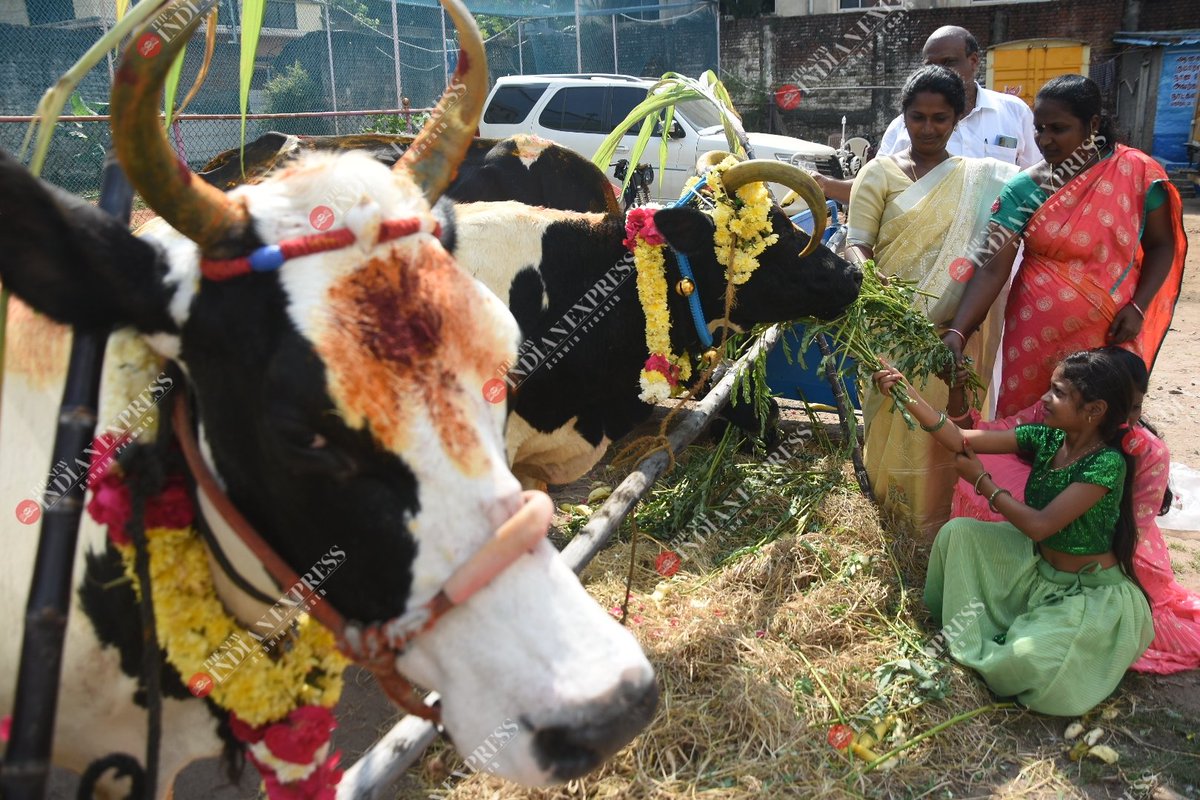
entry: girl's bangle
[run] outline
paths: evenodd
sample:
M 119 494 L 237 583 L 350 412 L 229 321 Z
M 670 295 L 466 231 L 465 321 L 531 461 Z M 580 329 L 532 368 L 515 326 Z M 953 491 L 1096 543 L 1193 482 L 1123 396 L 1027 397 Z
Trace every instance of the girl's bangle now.
M 964 348 L 967 342 L 967 336 L 961 331 L 957 329 L 953 328 L 949 328 L 942 334 L 943 338 L 947 333 L 952 333 L 957 335 L 961 340 Z
M 941 429 L 946 423 L 948 418 L 946 412 L 941 412 L 937 421 L 931 426 L 926 426 L 923 422 L 920 426 L 923 430 L 929 433 L 935 433 Z
M 989 508 L 994 512 L 999 513 L 994 502 L 998 495 L 1002 494 L 1008 494 L 1011 498 L 1011 492 L 1005 488 L 997 487 L 997 489 L 989 496 L 988 501 Z
M 953 415 L 949 416 L 949 420 L 955 423 L 956 425 L 969 419 L 971 414 L 971 406 L 968 404 L 961 414 L 956 416 Z
M 1143 310 L 1136 302 L 1131 299 L 1128 303 L 1139 315 L 1144 321 L 1145 318 L 1145 314 Z
M 984 471 L 977 477 L 973 484 L 975 491 L 977 495 L 982 496 L 982 492 L 980 489 L 980 485 L 981 481 L 985 478 L 991 478 L 990 472 Z

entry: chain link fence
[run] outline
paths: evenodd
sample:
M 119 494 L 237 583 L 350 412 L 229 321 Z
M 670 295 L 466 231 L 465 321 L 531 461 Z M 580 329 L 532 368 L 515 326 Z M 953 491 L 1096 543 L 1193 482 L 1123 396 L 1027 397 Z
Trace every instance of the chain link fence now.
M 371 130 L 398 133 L 419 129 L 425 109 L 439 98 L 454 68 L 458 49 L 454 27 L 435 0 L 268 0 L 251 83 L 249 113 L 283 115 L 247 120 L 247 142 L 270 130 L 308 135 L 347 134 Z M 713 0 L 493 0 L 469 4 L 486 41 L 491 79 L 514 74 L 597 72 L 657 77 L 670 70 L 693 76 L 718 66 L 718 6 Z M 115 22 L 114 0 L 1 0 L 0 5 L 0 86 L 0 148 L 17 153 L 28 125 L 21 117 L 33 114 L 41 95 Z M 178 150 L 196 170 L 218 153 L 237 146 L 240 135 L 239 113 L 240 0 L 220 0 L 216 46 L 209 75 L 171 135 Z M 109 132 L 106 120 L 76 116 L 58 124 L 42 177 L 68 190 L 85 195 L 96 191 Z M 116 56 L 112 53 L 81 82 L 74 105 L 75 112 L 105 114 Z M 182 98 L 200 68 L 204 48 L 203 28 L 187 48 L 180 89 Z

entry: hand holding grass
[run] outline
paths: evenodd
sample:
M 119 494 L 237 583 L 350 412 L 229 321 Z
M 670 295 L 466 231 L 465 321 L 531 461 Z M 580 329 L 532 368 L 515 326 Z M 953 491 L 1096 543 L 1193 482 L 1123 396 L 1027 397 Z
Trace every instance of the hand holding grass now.
M 903 402 L 905 410 L 944 447 L 952 452 L 963 453 L 965 446 L 965 441 L 962 431 L 946 417 L 945 413 L 932 408 L 908 382 L 903 373 L 881 358 L 882 369 L 874 373 L 872 377 L 881 393 L 890 393 L 897 403 Z

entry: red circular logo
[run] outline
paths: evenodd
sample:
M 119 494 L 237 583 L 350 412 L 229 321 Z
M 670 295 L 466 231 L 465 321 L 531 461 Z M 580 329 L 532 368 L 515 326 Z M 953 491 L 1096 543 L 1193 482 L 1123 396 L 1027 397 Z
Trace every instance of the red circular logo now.
M 334 212 L 325 205 L 315 207 L 310 214 L 310 223 L 312 227 L 319 231 L 324 231 L 328 229 L 333 225 L 334 219 Z
M 483 384 L 483 395 L 486 400 L 492 404 L 503 402 L 506 396 L 506 386 L 504 381 L 498 378 L 492 378 Z
M 35 500 L 27 499 L 17 505 L 15 511 L 18 521 L 23 524 L 30 525 L 34 524 L 40 519 L 41 511 L 41 506 Z
M 664 550 L 658 555 L 655 562 L 655 567 L 657 572 L 665 577 L 670 577 L 677 573 L 681 565 L 681 559 L 674 551 Z
M 138 41 L 136 47 L 140 55 L 146 58 L 150 58 L 155 56 L 162 50 L 162 40 L 158 35 L 152 32 L 146 32 Z
M 969 280 L 972 276 L 974 272 L 974 263 L 969 259 L 964 257 L 960 257 L 952 261 L 949 267 L 949 273 L 952 279 L 957 282 L 963 283 Z
M 803 97 L 803 90 L 794 84 L 783 84 L 775 91 L 775 101 L 779 108 L 786 111 L 793 110 L 799 106 Z
M 192 676 L 188 682 L 188 688 L 191 694 L 198 698 L 204 698 L 213 690 L 214 683 L 211 677 L 207 673 L 199 672 Z
M 832 726 L 829 730 L 827 739 L 830 745 L 836 749 L 841 750 L 849 746 L 854 736 L 853 730 L 848 726 L 839 723 Z

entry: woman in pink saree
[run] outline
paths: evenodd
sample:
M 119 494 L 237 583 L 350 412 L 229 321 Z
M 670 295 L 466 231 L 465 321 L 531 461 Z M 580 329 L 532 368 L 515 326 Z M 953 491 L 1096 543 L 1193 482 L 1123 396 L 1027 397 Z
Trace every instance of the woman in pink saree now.
M 1063 75 L 1048 82 L 1037 95 L 1034 113 L 1039 148 L 1046 160 L 1010 180 L 994 206 L 986 242 L 974 256 L 962 300 L 943 339 L 960 360 L 966 341 L 983 321 L 1006 281 L 1021 240 L 1025 251 L 1007 301 L 1002 342 L 998 417 L 1010 416 L 1035 403 L 1048 384 L 1055 365 L 1068 353 L 1111 343 L 1140 355 L 1150 369 L 1171 321 L 1180 286 L 1187 243 L 1182 228 L 1181 198 L 1158 163 L 1138 150 L 1113 143 L 1100 112 L 1100 92 L 1094 81 L 1079 75 Z
M 1165 674 L 1200 668 L 1200 595 L 1188 591 L 1175 580 L 1168 549 L 1155 518 L 1165 510 L 1170 457 L 1166 445 L 1141 418 L 1142 399 L 1148 388 L 1148 375 L 1144 362 L 1135 354 L 1115 348 L 1116 356 L 1132 377 L 1135 388 L 1134 402 L 1129 424 L 1141 444 L 1133 479 L 1133 510 L 1139 538 L 1133 556 L 1134 572 L 1150 602 L 1155 634 L 1149 647 L 1131 668 L 1136 671 Z M 1013 455 L 980 455 L 984 468 L 998 484 L 1013 487 L 1014 497 L 1023 501 L 1023 491 L 1031 466 Z M 951 514 L 989 521 L 1004 521 L 1003 517 L 990 510 L 985 498 L 978 496 L 971 485 L 961 480 L 956 485 Z M 1007 430 L 1021 424 L 1042 422 L 1044 409 L 1040 401 L 1014 415 L 991 422 L 979 422 L 975 414 L 974 427 L 987 430 Z M 963 402 L 960 390 L 951 390 L 950 405 Z M 969 422 L 960 426 L 973 427 Z

